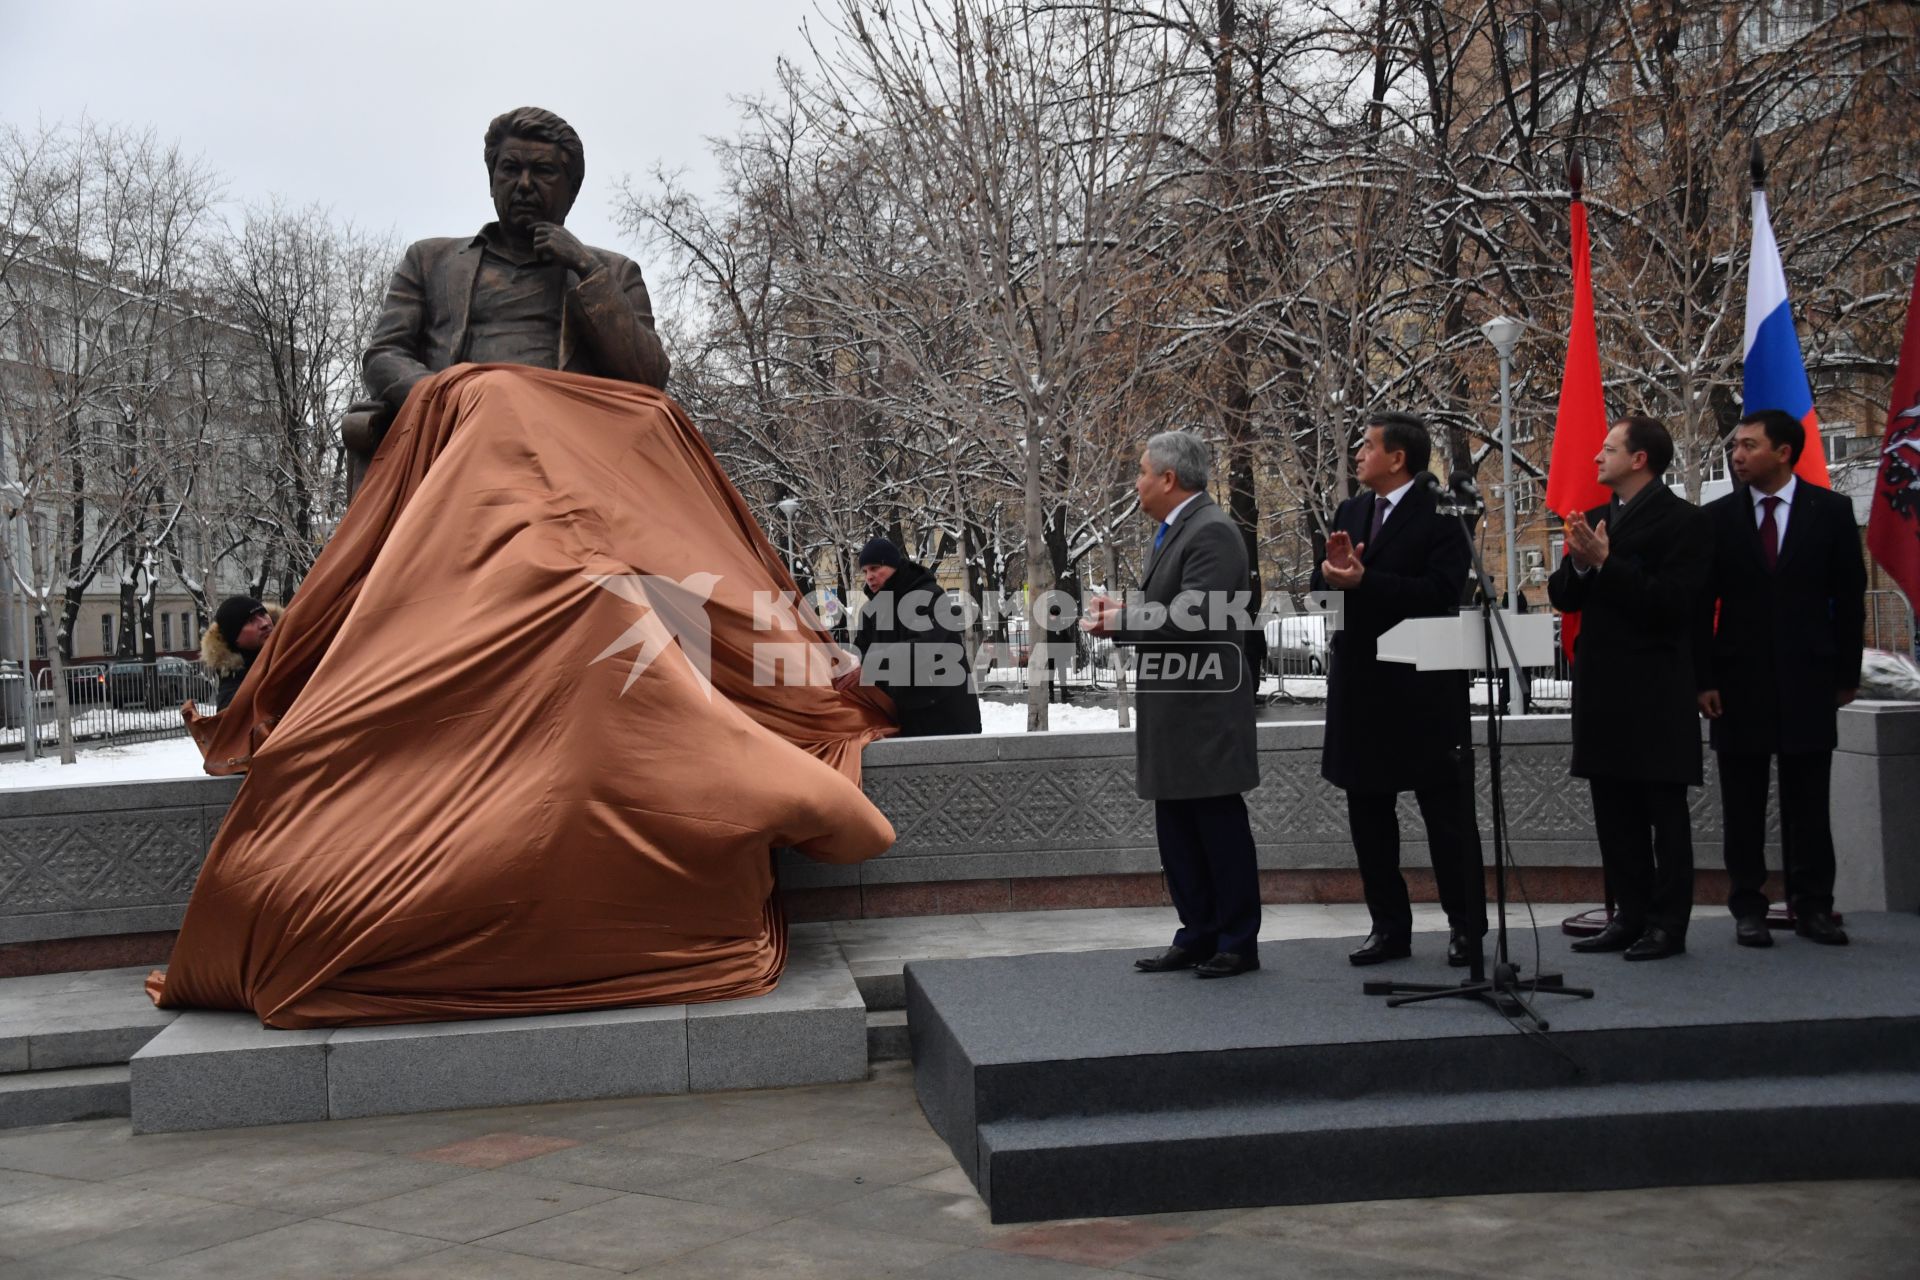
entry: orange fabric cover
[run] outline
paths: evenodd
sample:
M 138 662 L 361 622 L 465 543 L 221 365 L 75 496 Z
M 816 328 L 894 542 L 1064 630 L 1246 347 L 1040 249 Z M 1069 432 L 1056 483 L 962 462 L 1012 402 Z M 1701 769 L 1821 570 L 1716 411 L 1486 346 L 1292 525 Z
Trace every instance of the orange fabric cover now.
M 813 684 L 755 682 L 755 642 L 826 643 L 815 622 L 755 604 L 755 593 L 792 592 L 791 577 L 677 403 L 648 387 L 536 369 L 464 365 L 418 386 L 381 447 L 351 507 L 225 713 L 188 719 L 212 774 L 247 772 L 196 884 L 168 970 L 147 980 L 159 1006 L 252 1009 L 266 1025 L 287 1028 L 459 1019 L 748 997 L 773 989 L 785 960 L 785 922 L 773 898 L 772 845 L 790 844 L 825 862 L 857 862 L 885 851 L 894 831 L 857 787 L 861 747 L 892 730 L 877 694 L 832 690 L 822 663 Z M 637 648 L 600 657 L 652 612 L 591 580 L 595 574 L 711 580 L 712 690 L 682 648 L 669 644 L 623 693 Z

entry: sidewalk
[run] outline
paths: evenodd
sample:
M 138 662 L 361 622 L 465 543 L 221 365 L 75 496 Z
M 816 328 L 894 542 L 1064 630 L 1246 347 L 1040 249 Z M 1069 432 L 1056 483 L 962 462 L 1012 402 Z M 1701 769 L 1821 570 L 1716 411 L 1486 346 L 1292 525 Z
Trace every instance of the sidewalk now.
M 0 1278 L 345 1277 L 572 1280 L 622 1273 L 671 1278 L 923 1276 L 1088 1280 L 1096 1276 L 1434 1277 L 1439 1276 L 1907 1277 L 1920 1220 L 1920 1182 L 1800 1184 L 1492 1197 L 1260 1209 L 1006 1227 L 988 1225 L 982 1205 L 918 1112 L 905 1064 L 882 1064 L 869 1082 L 810 1089 L 614 1102 L 134 1138 L 123 1121 L 94 1122 L 0 1135 L 0 1258 Z

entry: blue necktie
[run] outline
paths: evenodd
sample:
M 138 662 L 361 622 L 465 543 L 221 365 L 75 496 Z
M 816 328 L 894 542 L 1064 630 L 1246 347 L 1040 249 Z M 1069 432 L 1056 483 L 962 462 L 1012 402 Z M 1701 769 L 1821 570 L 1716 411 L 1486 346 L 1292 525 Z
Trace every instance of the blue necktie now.
M 1161 547 L 1167 535 L 1170 525 L 1168 521 L 1162 521 L 1158 527 L 1154 543 L 1154 550 L 1158 551 Z

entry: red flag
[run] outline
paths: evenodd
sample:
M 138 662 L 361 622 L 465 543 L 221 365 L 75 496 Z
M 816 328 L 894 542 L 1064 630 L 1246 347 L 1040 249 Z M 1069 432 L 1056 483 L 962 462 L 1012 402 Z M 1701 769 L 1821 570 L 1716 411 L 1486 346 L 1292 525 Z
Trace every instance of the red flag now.
M 1579 195 L 1579 178 L 1576 170 L 1572 206 L 1573 305 L 1570 334 L 1556 419 L 1546 495 L 1546 508 L 1562 517 L 1572 517 L 1605 503 L 1610 493 L 1598 480 L 1595 460 L 1609 429 L 1603 392 L 1592 296 L 1589 238 L 1586 211 Z M 1570 659 L 1579 625 L 1578 612 L 1562 615 L 1562 645 Z
M 1920 598 L 1920 267 L 1917 267 L 1903 344 L 1894 381 L 1890 409 L 1883 442 L 1880 468 L 1869 520 L 1867 544 L 1872 555 L 1906 595 L 1910 606 Z M 1818 447 L 1810 436 L 1808 448 Z

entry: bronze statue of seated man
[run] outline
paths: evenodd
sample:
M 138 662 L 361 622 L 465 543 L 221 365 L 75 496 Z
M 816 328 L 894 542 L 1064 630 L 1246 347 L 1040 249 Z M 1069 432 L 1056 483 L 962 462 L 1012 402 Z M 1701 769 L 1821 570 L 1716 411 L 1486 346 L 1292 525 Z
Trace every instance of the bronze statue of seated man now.
M 395 273 L 361 368 L 371 399 L 354 404 L 341 424 L 349 459 L 350 492 L 415 383 L 458 363 L 515 363 L 665 387 L 670 364 L 654 328 L 650 299 L 638 265 L 618 253 L 585 245 L 563 226 L 584 180 L 584 153 L 579 137 L 561 117 L 539 108 L 522 107 L 494 118 L 485 135 L 484 152 L 497 219 L 472 236 L 427 239 L 411 244 Z

